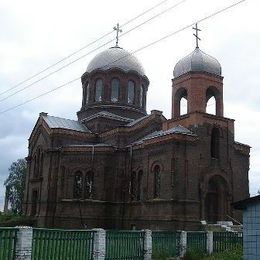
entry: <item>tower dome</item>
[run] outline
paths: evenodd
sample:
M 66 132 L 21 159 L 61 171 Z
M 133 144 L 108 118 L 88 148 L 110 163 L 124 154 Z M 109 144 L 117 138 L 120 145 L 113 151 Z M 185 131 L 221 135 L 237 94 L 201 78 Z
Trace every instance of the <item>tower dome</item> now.
M 201 51 L 199 47 L 196 47 L 194 51 L 185 57 L 180 60 L 175 66 L 173 73 L 174 77 L 176 78 L 189 72 L 205 72 L 213 74 L 219 76 L 221 76 L 221 66 L 218 60 L 202 51 Z
M 81 77 L 83 91 L 82 100 L 82 105 L 81 109 L 78 113 L 78 117 L 80 121 L 90 122 L 93 117 L 109 115 L 109 120 L 118 120 L 121 118 L 122 124 L 127 121 L 139 118 L 146 115 L 146 100 L 149 83 L 149 81 L 141 64 L 138 59 L 129 52 L 119 47 L 116 43 L 116 46 L 110 48 L 96 55 L 90 62 L 85 73 Z M 106 129 L 110 128 L 106 125 Z
M 141 64 L 138 59 L 129 52 L 117 46 L 108 49 L 96 55 L 90 62 L 87 68 L 87 72 L 90 73 L 94 71 L 95 70 L 104 70 L 102 71 L 108 70 L 114 68 L 123 70 L 125 72 L 133 71 L 136 72 L 142 76 L 144 76 L 145 72 L 142 65 Z

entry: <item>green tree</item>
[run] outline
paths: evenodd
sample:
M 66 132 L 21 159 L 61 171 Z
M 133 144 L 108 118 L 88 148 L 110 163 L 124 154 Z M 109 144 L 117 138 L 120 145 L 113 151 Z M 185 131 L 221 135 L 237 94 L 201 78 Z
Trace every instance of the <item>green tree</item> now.
M 12 212 L 16 214 L 21 214 L 22 210 L 22 203 L 24 194 L 25 184 L 25 180 L 27 164 L 25 159 L 18 159 L 17 161 L 12 163 L 9 169 L 9 175 L 7 179 L 5 180 L 4 184 L 6 188 L 6 195 L 8 203 L 9 206 Z

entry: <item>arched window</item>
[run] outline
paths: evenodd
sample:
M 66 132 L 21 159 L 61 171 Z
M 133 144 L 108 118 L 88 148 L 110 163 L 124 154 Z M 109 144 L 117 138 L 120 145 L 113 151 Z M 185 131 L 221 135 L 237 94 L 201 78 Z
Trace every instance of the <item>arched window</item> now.
M 182 97 L 180 101 L 180 115 L 188 114 L 187 113 L 187 101 L 186 97 Z
M 206 113 L 216 115 L 216 100 L 214 96 L 212 96 L 207 102 L 206 109 Z
M 127 100 L 128 104 L 134 104 L 135 92 L 135 84 L 134 82 L 130 80 L 129 82 L 128 80 L 127 93 Z
M 39 174 L 42 178 L 43 173 L 44 163 L 44 155 L 42 151 L 41 155 L 40 166 L 40 172 Z
M 111 85 L 111 101 L 113 102 L 117 102 L 119 98 L 119 80 L 115 78 L 113 80 L 112 78 Z
M 206 102 L 207 100 L 206 107 L 206 113 L 207 113 L 211 114 L 216 115 L 216 98 L 215 94 L 219 92 L 213 87 L 209 87 L 206 92 Z
M 100 79 L 99 78 L 96 82 L 95 87 L 95 101 L 100 102 L 102 101 L 103 89 L 103 81 Z
M 85 198 L 91 198 L 93 194 L 93 189 L 94 173 L 91 171 L 87 172 L 87 173 L 85 177 Z
M 219 157 L 219 139 L 220 135 L 219 130 L 218 128 L 213 128 L 211 135 L 211 157 L 214 158 L 218 159 Z
M 160 188 L 161 178 L 160 174 L 161 176 L 161 171 L 160 166 L 156 165 L 154 168 L 153 172 L 154 174 L 154 198 L 159 198 L 160 196 Z
M 33 162 L 33 178 L 36 178 L 37 174 L 37 157 L 38 156 L 34 155 Z
M 73 196 L 75 198 L 82 198 L 83 188 L 83 177 L 81 172 L 79 171 L 78 170 L 75 174 L 74 179 Z
M 143 98 L 144 92 L 144 87 L 142 84 L 140 87 L 140 107 L 143 108 L 144 106 L 144 96 Z
M 82 97 L 82 106 L 85 106 L 86 101 L 85 96 L 85 94 L 86 90 L 84 86 L 82 88 L 83 93 L 82 94 L 83 99 Z
M 138 173 L 137 178 L 137 200 L 141 200 L 143 195 L 142 192 L 142 182 L 143 172 L 141 169 Z
M 42 160 L 42 154 L 40 148 L 37 150 L 36 156 L 35 154 L 34 159 L 34 171 L 33 176 L 34 178 L 38 178 L 41 174 L 42 162 L 43 158 Z
M 188 95 L 187 90 L 184 88 L 182 87 L 176 91 L 174 98 L 173 111 L 174 118 L 175 117 L 179 117 L 177 116 L 183 115 L 188 113 L 188 101 L 187 103 Z
M 87 81 L 86 86 L 86 91 L 85 89 L 86 94 L 85 101 L 86 99 L 86 104 L 88 104 L 89 98 L 89 84 Z
M 31 201 L 32 201 L 31 212 L 31 216 L 35 216 L 37 212 L 38 198 L 38 191 L 36 190 L 32 190 Z
M 132 200 L 136 200 L 137 191 L 136 187 L 137 189 L 136 184 L 136 173 L 134 170 L 131 174 L 131 181 L 130 185 L 131 185 L 130 189 L 131 193 L 131 198 Z

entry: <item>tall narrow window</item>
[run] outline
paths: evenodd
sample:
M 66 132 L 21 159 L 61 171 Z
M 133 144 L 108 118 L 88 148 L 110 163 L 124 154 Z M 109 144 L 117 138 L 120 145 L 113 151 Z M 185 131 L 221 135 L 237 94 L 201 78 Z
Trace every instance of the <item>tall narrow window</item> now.
M 95 87 L 95 101 L 100 102 L 102 101 L 103 87 L 103 81 L 100 79 L 99 78 L 96 82 Z
M 138 173 L 137 180 L 137 200 L 141 200 L 142 198 L 142 182 L 143 172 L 141 169 Z
M 127 92 L 127 98 L 128 104 L 134 104 L 135 90 L 135 83 L 132 81 L 128 81 Z
M 157 164 L 154 168 L 154 198 L 159 198 L 160 196 L 160 189 L 161 177 L 160 168 Z
M 111 101 L 113 102 L 117 102 L 119 97 L 119 80 L 117 79 L 112 79 L 111 84 Z
M 173 112 L 173 116 L 175 117 L 179 117 L 181 115 L 187 114 L 188 110 L 188 101 L 187 103 L 188 98 L 188 94 L 186 89 L 182 87 L 178 89 L 174 96 Z
M 84 86 L 82 88 L 83 91 L 82 96 L 83 97 L 82 100 L 82 106 L 84 106 L 86 102 L 84 101 L 86 101 L 85 98 L 85 94 L 86 90 Z
M 206 113 L 216 115 L 216 100 L 214 96 L 213 96 L 207 101 L 206 108 Z
M 93 193 L 93 185 L 94 173 L 92 171 L 88 171 L 90 172 L 87 172 L 85 179 L 85 198 L 87 198 L 87 199 L 92 197 Z
M 35 216 L 37 212 L 38 196 L 38 192 L 37 190 L 33 190 L 32 193 L 31 202 L 32 200 L 31 212 L 31 216 Z
M 219 129 L 217 128 L 213 128 L 211 136 L 211 157 L 214 158 L 218 159 L 219 157 L 219 135 L 220 137 Z
M 86 99 L 86 104 L 88 104 L 89 98 L 89 83 L 86 83 L 86 91 L 85 89 L 86 94 L 86 98 L 85 101 Z
M 188 114 L 187 113 L 187 99 L 184 97 L 182 97 L 180 101 L 180 115 Z
M 131 198 L 132 200 L 136 200 L 136 194 L 137 192 L 136 187 L 137 189 L 136 184 L 136 172 L 133 171 L 131 174 Z
M 43 176 L 44 162 L 44 155 L 42 151 L 41 155 L 40 166 L 40 171 L 39 175 L 42 177 Z
M 37 176 L 37 157 L 38 156 L 34 155 L 33 162 L 33 178 L 36 178 Z
M 83 186 L 82 173 L 79 171 L 75 173 L 74 179 L 73 196 L 75 198 L 82 198 Z
M 144 88 L 142 84 L 140 87 L 140 107 L 143 108 L 143 100 L 144 102 L 143 98 Z

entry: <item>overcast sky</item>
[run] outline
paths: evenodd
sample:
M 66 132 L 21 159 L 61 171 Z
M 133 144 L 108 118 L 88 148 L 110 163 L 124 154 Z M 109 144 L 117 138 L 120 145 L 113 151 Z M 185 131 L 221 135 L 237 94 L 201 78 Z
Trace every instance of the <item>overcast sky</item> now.
M 35 1 L 31 0 L 0 0 L 0 93 L 13 87 L 13 86 L 107 33 L 118 23 L 123 24 L 163 0 L 134 0 L 128 1 L 112 0 L 108 1 L 102 0 L 89 1 L 83 0 L 66 1 L 54 0 Z M 260 140 L 259 136 L 260 122 L 260 75 L 259 71 L 260 57 L 260 18 L 259 14 L 260 6 L 260 1 L 254 0 L 247 0 L 241 4 L 216 16 L 202 22 L 198 25 L 202 29 L 200 48 L 207 53 L 217 58 L 221 64 L 224 78 L 224 113 L 226 117 L 235 119 L 235 140 L 247 144 L 252 145 L 250 160 L 250 192 L 253 196 L 260 187 Z M 59 72 L 20 92 L 0 102 L 0 209 L 3 205 L 4 188 L 3 183 L 7 176 L 9 167 L 12 162 L 27 155 L 28 138 L 37 120 L 39 113 L 43 111 L 55 116 L 76 119 L 76 113 L 81 107 L 81 84 L 79 80 L 50 94 L 11 111 L 1 114 L 5 110 L 52 89 L 82 75 L 91 59 L 99 52 L 114 45 L 114 42 L 100 47 L 115 37 L 114 33 L 102 40 L 83 50 L 71 58 L 39 76 L 0 96 L 0 100 L 71 61 L 99 47 L 101 48 L 88 55 Z M 218 10 L 235 2 L 230 0 L 209 1 L 205 0 L 168 0 L 157 8 L 123 27 L 124 33 L 153 16 L 177 3 L 181 4 L 155 19 L 124 35 L 120 38 L 119 45 L 129 51 L 134 51 L 160 38 L 211 14 Z M 150 80 L 150 85 L 148 93 L 148 112 L 153 109 L 162 110 L 167 119 L 171 117 L 171 85 L 172 73 L 174 66 L 178 60 L 193 51 L 195 43 L 191 27 L 159 43 L 134 54 L 141 61 Z

